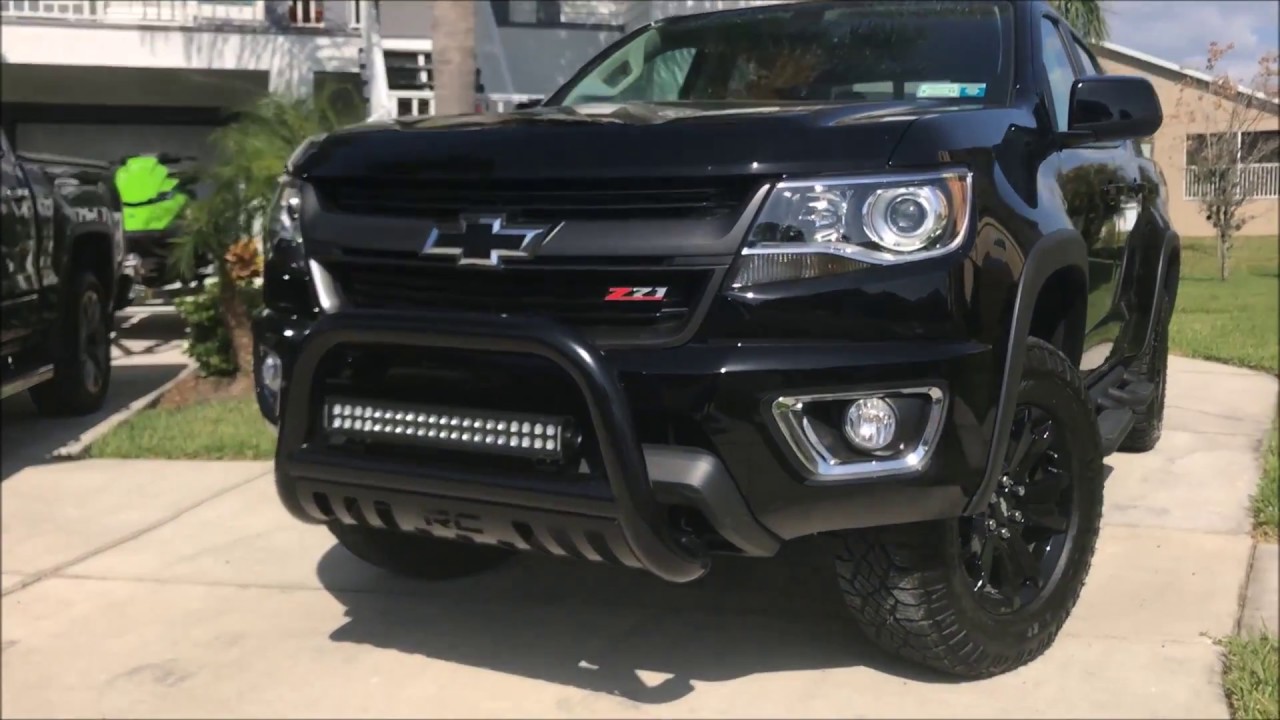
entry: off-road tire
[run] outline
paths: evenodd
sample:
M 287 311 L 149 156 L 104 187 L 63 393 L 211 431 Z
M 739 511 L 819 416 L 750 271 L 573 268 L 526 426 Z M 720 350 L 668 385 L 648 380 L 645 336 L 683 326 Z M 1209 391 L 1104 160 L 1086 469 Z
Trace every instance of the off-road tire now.
M 110 387 L 111 372 L 110 321 L 111 315 L 108 310 L 113 299 L 106 296 L 100 282 L 93 273 L 83 270 L 73 276 L 67 296 L 62 300 L 61 315 L 53 331 L 52 348 L 54 375 L 52 379 L 30 389 L 29 394 L 39 414 L 47 416 L 83 415 L 101 410 Z M 97 382 L 93 381 L 85 372 L 84 361 L 91 356 L 97 364 Z
M 515 551 L 493 546 L 470 544 L 378 528 L 333 522 L 328 524 L 328 528 L 342 546 L 358 559 L 397 575 L 422 580 L 444 580 L 467 576 L 496 567 L 514 555 Z
M 1027 346 L 1024 371 L 1018 391 L 1018 403 L 1036 403 L 1053 416 L 1055 426 L 1068 435 L 1073 510 L 1057 581 L 1050 584 L 1036 600 L 1009 616 L 991 614 L 978 603 L 973 583 L 963 568 L 960 518 L 850 532 L 840 535 L 836 561 L 838 581 L 847 606 L 864 634 L 879 646 L 897 656 L 955 676 L 975 679 L 997 675 L 1028 663 L 1046 651 L 1064 625 L 1081 592 L 1092 561 L 1102 513 L 1103 484 L 1101 443 L 1093 411 L 1078 372 L 1057 349 L 1032 337 Z
M 1167 294 L 1162 292 L 1159 299 L 1159 309 L 1151 345 L 1135 361 L 1132 369 L 1156 387 L 1151 399 L 1145 407 L 1135 411 L 1135 423 L 1119 446 L 1119 450 L 1125 452 L 1146 452 L 1152 450 L 1161 439 L 1166 394 L 1169 348 L 1168 330 L 1171 318 L 1171 309 Z

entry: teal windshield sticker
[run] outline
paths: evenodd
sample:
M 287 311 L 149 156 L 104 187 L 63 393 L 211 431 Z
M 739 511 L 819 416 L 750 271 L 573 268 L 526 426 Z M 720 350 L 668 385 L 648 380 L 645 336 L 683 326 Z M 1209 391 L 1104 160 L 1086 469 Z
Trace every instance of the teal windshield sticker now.
M 918 86 L 916 93 L 917 98 L 981 98 L 985 96 L 986 83 L 972 83 L 968 84 L 958 83 L 923 83 Z

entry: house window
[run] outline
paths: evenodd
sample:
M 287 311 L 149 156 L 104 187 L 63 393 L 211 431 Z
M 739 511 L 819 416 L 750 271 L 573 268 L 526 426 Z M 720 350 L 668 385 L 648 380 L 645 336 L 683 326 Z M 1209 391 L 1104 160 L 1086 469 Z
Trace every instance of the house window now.
M 391 91 L 405 90 L 414 91 L 430 90 L 434 88 L 432 65 L 432 56 L 430 52 L 394 51 L 384 51 L 384 58 L 387 71 L 388 86 Z
M 491 5 L 497 25 L 509 27 L 575 28 L 620 31 L 624 29 L 623 17 L 626 3 L 621 0 L 490 0 Z
M 408 117 L 434 115 L 434 99 L 431 93 L 413 93 L 405 92 L 399 93 L 391 92 L 396 104 L 396 117 Z
M 1269 130 L 1238 133 L 1193 134 L 1187 137 L 1185 156 L 1185 198 L 1199 199 L 1213 192 L 1220 183 L 1230 183 L 1236 177 L 1243 196 L 1253 198 L 1269 198 L 1280 197 L 1280 131 Z
M 1271 164 L 1280 163 L 1280 131 L 1274 130 L 1241 133 L 1240 154 L 1242 162 Z

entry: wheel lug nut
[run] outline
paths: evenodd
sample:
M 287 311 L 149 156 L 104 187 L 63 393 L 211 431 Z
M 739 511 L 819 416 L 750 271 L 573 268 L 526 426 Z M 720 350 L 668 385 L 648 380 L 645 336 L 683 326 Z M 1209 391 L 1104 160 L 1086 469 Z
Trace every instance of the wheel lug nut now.
M 1025 494 L 1025 488 L 1021 486 L 1017 486 L 1013 488 L 1014 494 L 1020 497 Z
M 1000 481 L 1000 486 L 1008 488 L 1012 483 L 1008 476 L 1003 476 Z
M 1010 531 L 1006 528 L 1001 528 L 999 531 L 999 535 L 1002 539 L 1006 539 L 1010 537 Z
M 996 529 L 997 525 L 996 520 L 992 519 L 988 519 L 986 523 L 986 527 L 992 530 Z
M 1021 522 L 1023 518 L 1023 514 L 1019 511 L 1014 510 L 1011 514 L 1011 518 L 1016 522 Z

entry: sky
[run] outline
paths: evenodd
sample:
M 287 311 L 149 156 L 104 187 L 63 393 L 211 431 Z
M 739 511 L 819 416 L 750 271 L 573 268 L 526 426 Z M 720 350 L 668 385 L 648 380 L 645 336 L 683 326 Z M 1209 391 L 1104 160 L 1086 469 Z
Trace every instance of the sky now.
M 1274 0 L 1105 0 L 1104 5 L 1110 29 L 1110 41 L 1192 69 L 1203 69 L 1209 42 L 1235 43 L 1235 48 L 1223 61 L 1224 68 L 1239 82 L 1246 85 L 1254 76 L 1258 58 L 1267 52 L 1275 52 L 1280 41 L 1280 4 Z

